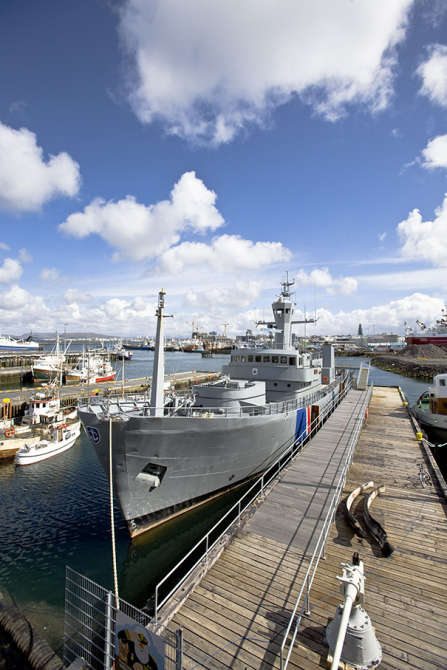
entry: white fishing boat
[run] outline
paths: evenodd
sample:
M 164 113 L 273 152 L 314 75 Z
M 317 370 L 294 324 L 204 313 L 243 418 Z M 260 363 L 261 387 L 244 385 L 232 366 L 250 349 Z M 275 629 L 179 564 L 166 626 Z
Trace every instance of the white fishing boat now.
M 0 420 L 0 459 L 12 458 L 21 449 L 43 440 L 54 440 L 54 428 L 63 425 L 67 425 L 71 428 L 79 424 L 77 417 L 77 409 L 73 407 L 61 407 L 60 399 L 57 395 L 57 387 L 51 386 L 34 394 L 30 399 L 29 405 L 24 415 L 16 418 L 11 418 L 11 404 L 9 398 L 3 404 L 3 416 Z
M 122 341 L 119 341 L 113 345 L 109 350 L 109 352 L 121 360 L 131 360 L 133 353 L 131 350 L 124 348 Z
M 77 421 L 70 425 L 64 424 L 54 424 L 50 425 L 49 430 L 50 435 L 47 439 L 43 439 L 33 443 L 25 442 L 24 446 L 18 450 L 15 456 L 15 462 L 17 466 L 29 465 L 49 458 L 64 452 L 73 446 L 80 433 L 80 421 Z
M 115 380 L 116 373 L 109 360 L 102 355 L 87 353 L 81 355 L 75 367 L 65 373 L 65 378 L 67 383 L 97 383 Z
M 70 341 L 63 352 L 60 351 L 60 344 L 59 337 L 57 334 L 55 349 L 51 352 L 43 355 L 36 360 L 32 366 L 32 372 L 35 380 L 48 380 L 56 378 L 61 372 L 66 360 L 66 354 L 71 342 Z
M 31 336 L 25 339 L 24 338 L 18 339 L 13 338 L 8 335 L 0 335 L 0 351 L 22 352 L 26 352 L 35 350 L 39 349 L 39 343 L 32 340 Z

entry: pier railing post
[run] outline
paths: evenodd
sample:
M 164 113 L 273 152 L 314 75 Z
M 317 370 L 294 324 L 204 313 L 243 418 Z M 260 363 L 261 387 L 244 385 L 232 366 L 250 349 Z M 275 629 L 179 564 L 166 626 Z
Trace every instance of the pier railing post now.
M 306 589 L 305 610 L 305 615 L 309 617 L 311 613 L 310 608 L 310 576 L 308 573 L 306 581 Z
M 112 616 L 112 593 L 110 590 L 107 594 L 106 608 L 105 633 L 105 644 L 104 663 L 104 667 L 106 670 L 110 670 L 112 663 L 112 656 L 111 652 L 112 646 L 112 633 L 113 629 Z

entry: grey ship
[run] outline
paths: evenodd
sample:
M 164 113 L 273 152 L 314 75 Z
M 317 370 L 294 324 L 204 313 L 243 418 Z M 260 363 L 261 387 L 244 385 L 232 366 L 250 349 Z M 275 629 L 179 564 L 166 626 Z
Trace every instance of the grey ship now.
M 216 382 L 195 386 L 189 399 L 166 401 L 163 387 L 164 369 L 163 331 L 164 327 L 164 291 L 160 292 L 157 313 L 157 332 L 151 395 L 116 399 L 96 397 L 80 402 L 79 416 L 106 472 L 109 473 L 109 439 L 111 435 L 113 484 L 131 535 L 135 536 L 164 521 L 264 471 L 293 444 L 305 439 L 312 419 L 338 395 L 344 382 L 335 376 L 334 353 L 332 345 L 323 345 L 322 357 L 315 358 L 292 347 L 291 334 L 293 324 L 304 321 L 293 321 L 294 305 L 290 291 L 293 282 L 282 282 L 281 293 L 272 305 L 274 321 L 265 324 L 274 331 L 274 344 L 272 349 L 246 348 L 234 349 L 229 363 L 224 369 L 225 376 Z

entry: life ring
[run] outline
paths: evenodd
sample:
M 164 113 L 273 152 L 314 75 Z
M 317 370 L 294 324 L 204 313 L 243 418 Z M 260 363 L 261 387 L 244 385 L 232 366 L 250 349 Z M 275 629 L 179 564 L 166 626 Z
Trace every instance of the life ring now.
M 11 427 L 6 429 L 5 432 L 5 437 L 9 438 L 14 436 L 15 434 L 15 429 L 12 425 Z
M 258 369 L 256 368 L 252 368 L 252 375 L 255 376 L 258 374 Z

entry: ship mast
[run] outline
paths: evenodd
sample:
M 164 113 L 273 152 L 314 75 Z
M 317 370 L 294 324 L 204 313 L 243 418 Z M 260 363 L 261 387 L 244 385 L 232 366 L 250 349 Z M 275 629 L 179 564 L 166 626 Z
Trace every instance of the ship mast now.
M 293 324 L 314 323 L 317 319 L 293 320 L 294 304 L 291 295 L 290 288 L 294 285 L 295 281 L 289 281 L 288 272 L 285 281 L 281 282 L 282 289 L 278 299 L 272 304 L 272 308 L 275 322 L 258 321 L 256 325 L 265 325 L 275 332 L 274 349 L 287 350 L 291 348 L 292 344 L 291 330 Z
M 158 295 L 158 306 L 156 311 L 157 323 L 156 338 L 154 355 L 153 370 L 151 388 L 151 398 L 150 402 L 151 408 L 151 414 L 158 417 L 163 416 L 164 410 L 164 373 L 165 369 L 164 352 L 164 318 L 169 318 L 173 315 L 164 315 L 164 300 L 165 292 L 163 288 Z

